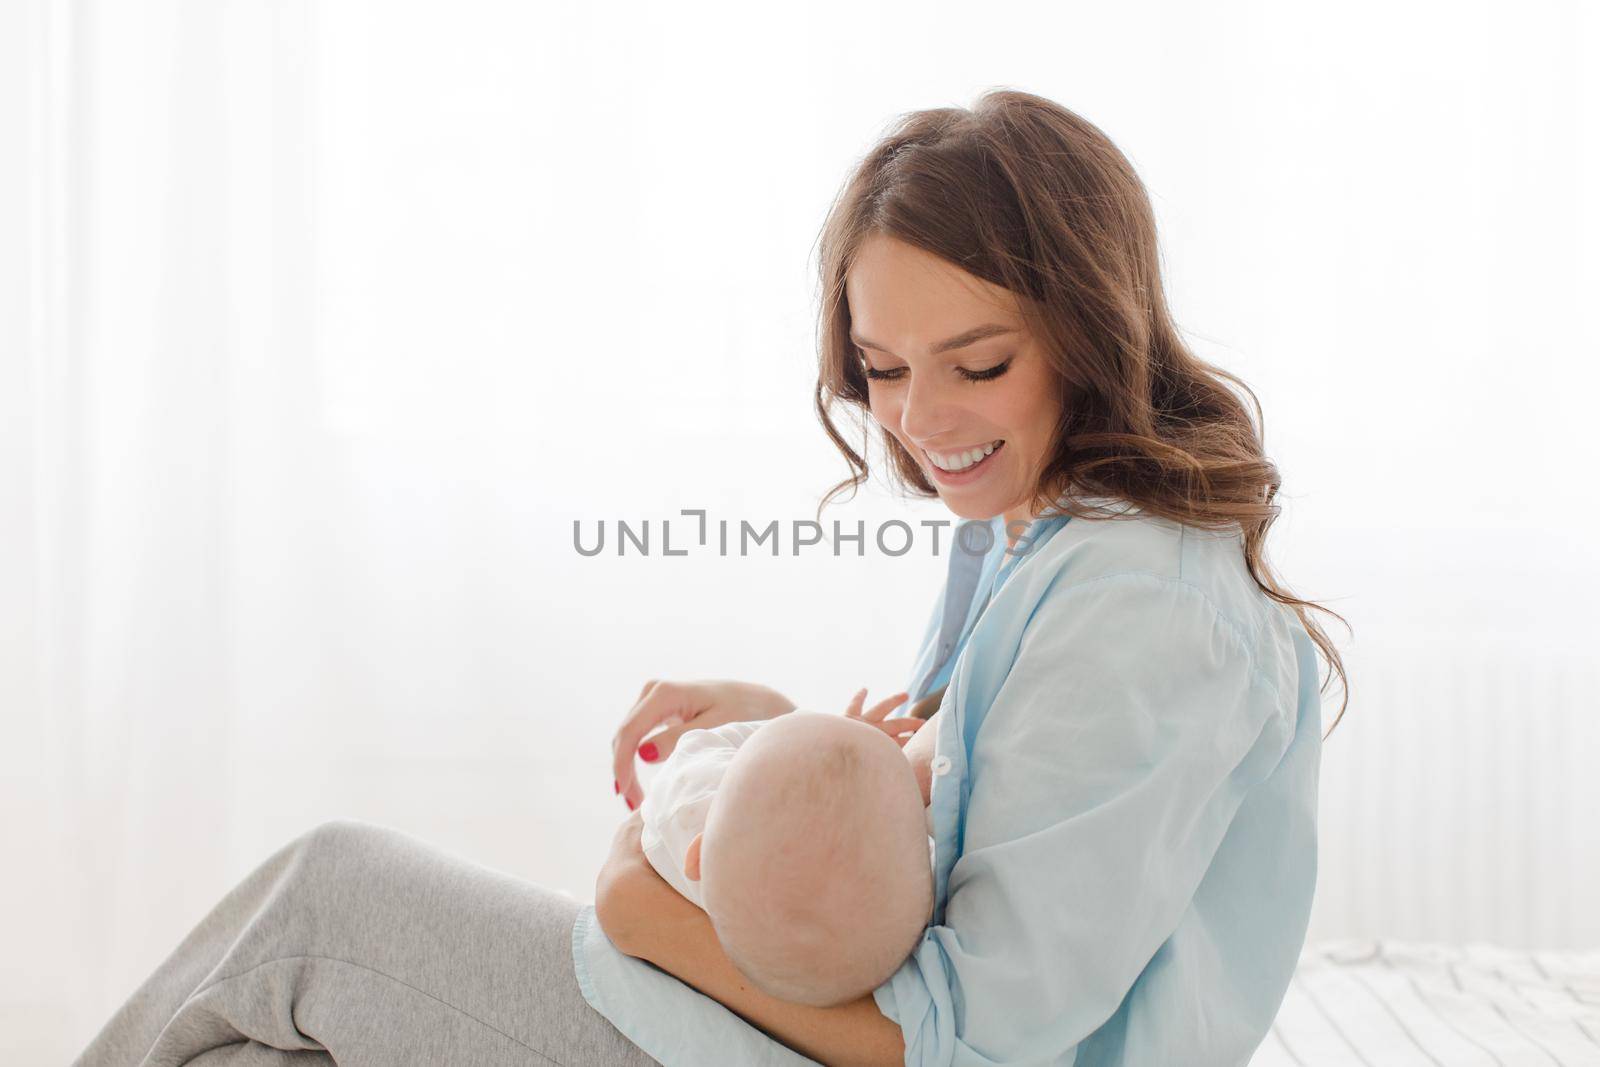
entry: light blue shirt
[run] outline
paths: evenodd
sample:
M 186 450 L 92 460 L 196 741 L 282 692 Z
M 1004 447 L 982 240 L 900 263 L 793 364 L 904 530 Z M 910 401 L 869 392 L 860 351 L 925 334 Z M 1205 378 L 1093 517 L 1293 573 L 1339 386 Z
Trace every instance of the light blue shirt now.
M 967 544 L 993 545 L 980 555 L 952 549 L 947 580 L 923 637 L 909 690 L 913 702 L 944 684 L 929 812 L 934 837 L 935 909 L 919 945 L 873 996 L 880 1010 L 903 1029 L 908 1067 L 1017 1064 L 1084 1067 L 1245 1064 L 1270 1027 L 1303 946 L 1316 876 L 1316 807 L 1321 731 L 1317 664 L 1310 640 L 1291 611 L 1264 596 L 1246 571 L 1239 535 L 1204 530 L 1136 513 L 1114 520 L 1036 518 L 1013 553 L 1006 549 L 1003 517 L 968 524 Z M 716 1002 L 653 966 L 615 951 L 588 907 L 573 928 L 574 963 L 585 998 L 635 1043 L 667 1066 L 810 1063 Z

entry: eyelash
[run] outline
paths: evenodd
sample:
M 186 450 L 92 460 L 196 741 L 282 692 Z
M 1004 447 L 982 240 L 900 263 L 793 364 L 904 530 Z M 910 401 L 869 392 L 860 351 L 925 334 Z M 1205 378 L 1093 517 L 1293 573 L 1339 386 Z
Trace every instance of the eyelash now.
M 1013 359 L 1009 358 L 1003 362 L 981 371 L 970 371 L 964 368 L 957 368 L 964 379 L 970 382 L 991 381 L 1003 375 L 1010 367 Z M 868 379 L 880 381 L 893 381 L 898 379 L 905 368 L 895 368 L 889 371 L 880 371 L 864 364 L 865 375 Z

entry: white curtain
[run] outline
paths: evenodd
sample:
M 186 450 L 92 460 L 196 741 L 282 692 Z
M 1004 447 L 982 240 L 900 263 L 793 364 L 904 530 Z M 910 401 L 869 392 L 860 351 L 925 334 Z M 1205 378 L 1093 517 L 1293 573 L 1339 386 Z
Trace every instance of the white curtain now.
M 1313 935 L 1419 936 L 1593 948 L 1600 848 L 1578 814 L 1596 797 L 1594 446 L 1584 427 L 1595 390 L 1600 101 L 1595 12 L 1581 3 L 1342 9 L 1337 17 L 1244 5 L 1002 6 L 976 22 L 965 5 L 697 10 L 569 5 L 33 0 L 0 8 L 0 715 L 0 844 L 10 872 L 0 885 L 0 1032 L 17 1062 L 64 1062 L 218 897 L 267 852 L 322 819 L 348 815 L 392 824 L 482 862 L 584 897 L 622 807 L 609 790 L 609 736 L 647 677 L 742 677 L 775 685 L 806 705 L 835 711 L 862 684 L 883 695 L 903 685 L 944 565 L 923 543 L 893 559 L 871 544 L 876 523 L 948 515 L 874 490 L 823 515 L 868 530 L 866 553 L 663 557 L 660 523 L 692 508 L 733 524 L 802 521 L 843 470 L 810 413 L 815 232 L 845 172 L 895 114 L 1010 84 L 1056 98 L 1104 127 L 1136 163 L 1155 197 L 1174 304 L 1199 349 L 1255 385 L 1287 487 L 1272 556 L 1298 592 L 1325 599 L 1354 623 L 1352 710 L 1327 744 L 1323 873 Z M 653 556 L 579 555 L 572 531 L 650 519 Z

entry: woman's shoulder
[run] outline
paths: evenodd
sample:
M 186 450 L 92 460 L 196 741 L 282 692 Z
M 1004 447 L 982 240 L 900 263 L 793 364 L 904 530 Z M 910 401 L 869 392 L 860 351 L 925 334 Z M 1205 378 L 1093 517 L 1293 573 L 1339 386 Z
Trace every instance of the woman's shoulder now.
M 1298 671 L 1293 630 L 1300 625 L 1292 612 L 1267 596 L 1248 571 L 1240 529 L 1208 529 L 1147 513 L 1126 502 L 1097 499 L 1109 513 L 1099 517 L 1072 517 L 1017 572 L 1038 598 L 1069 595 L 1091 587 L 1123 587 L 1157 591 L 1162 595 L 1135 598 L 1157 612 L 1173 601 L 1222 621 L 1238 636 L 1240 649 L 1278 690 L 1292 692 Z
M 1128 502 L 1109 498 L 1088 498 L 1081 503 L 1098 508 L 1104 513 L 1059 518 L 1060 528 L 1033 553 L 1037 558 L 1029 562 L 1035 571 L 1050 571 L 1054 585 L 1076 584 L 1127 574 L 1142 574 L 1171 579 L 1181 578 L 1182 548 L 1185 527 L 1171 520 L 1148 514 Z

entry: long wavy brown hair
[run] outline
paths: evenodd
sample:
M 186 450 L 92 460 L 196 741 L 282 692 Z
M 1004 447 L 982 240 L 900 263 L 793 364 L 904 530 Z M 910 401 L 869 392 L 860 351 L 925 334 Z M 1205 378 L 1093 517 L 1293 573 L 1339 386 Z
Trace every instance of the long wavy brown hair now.
M 1155 220 L 1146 189 L 1125 156 L 1098 127 L 1053 101 L 1026 92 L 996 89 L 982 95 L 974 107 L 922 110 L 902 115 L 847 179 L 820 233 L 821 305 L 815 411 L 853 472 L 824 496 L 818 510 L 868 479 L 867 445 L 872 425 L 863 357 L 851 340 L 845 278 L 861 243 L 871 235 L 886 235 L 920 248 L 1016 295 L 1023 318 L 1056 370 L 1062 413 L 1051 452 L 1036 485 L 1030 514 L 1053 508 L 1075 517 L 1131 518 L 1135 515 L 1087 504 L 1086 498 L 1109 497 L 1193 527 L 1240 530 L 1248 572 L 1267 597 L 1292 607 L 1329 667 L 1322 693 L 1338 674 L 1344 696 L 1334 727 L 1348 706 L 1348 681 L 1340 654 L 1310 611 L 1322 611 L 1349 625 L 1337 612 L 1289 593 L 1266 560 L 1265 539 L 1281 508 L 1273 502 L 1282 478 L 1263 450 L 1264 419 L 1258 398 L 1240 378 L 1195 356 L 1178 334 L 1161 286 Z M 937 496 L 918 464 L 886 429 L 881 441 L 900 485 L 917 496 Z M 841 403 L 854 412 L 863 437 L 860 453 L 845 440 L 830 414 Z

